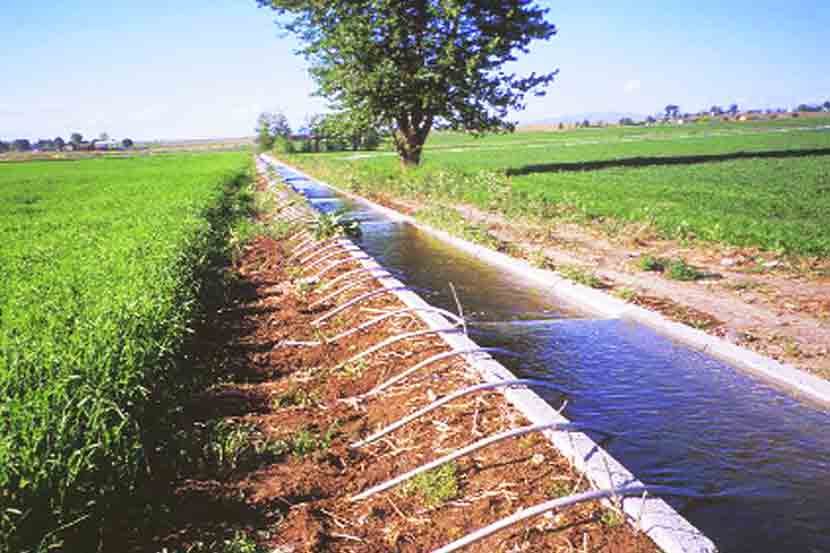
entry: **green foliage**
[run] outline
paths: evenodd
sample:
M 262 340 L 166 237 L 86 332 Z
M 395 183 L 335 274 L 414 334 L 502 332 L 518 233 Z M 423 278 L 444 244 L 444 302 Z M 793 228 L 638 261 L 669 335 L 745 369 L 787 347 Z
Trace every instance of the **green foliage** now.
M 663 272 L 666 267 L 666 259 L 660 258 L 650 255 L 646 255 L 641 257 L 638 261 L 638 265 L 641 269 L 645 271 L 658 272 Z
M 256 125 L 257 143 L 261 150 L 267 151 L 274 147 L 275 143 L 279 140 L 285 141 L 291 134 L 291 129 L 287 117 L 283 114 L 279 112 L 263 112 L 258 116 Z
M 289 446 L 283 441 L 266 439 L 253 425 L 222 420 L 209 426 L 208 437 L 204 446 L 204 459 L 206 466 L 210 473 L 222 475 L 226 475 L 240 469 L 247 468 L 274 461 L 286 454 L 289 450 Z
M 456 464 L 451 462 L 432 470 L 418 475 L 406 482 L 402 488 L 402 492 L 407 495 L 419 495 L 427 507 L 437 507 L 459 496 L 459 485 Z
M 329 449 L 338 430 L 338 425 L 334 423 L 325 433 L 321 433 L 315 428 L 308 428 L 297 431 L 285 441 L 287 449 L 295 458 L 302 459 L 311 454 Z
M 691 281 L 703 278 L 704 274 L 700 272 L 681 258 L 669 259 L 647 255 L 639 258 L 638 265 L 642 270 L 646 271 L 663 272 L 667 278 L 682 281 Z
M 320 400 L 319 395 L 315 392 L 304 389 L 305 388 L 296 387 L 287 391 L 274 399 L 273 404 L 274 408 L 301 407 L 305 408 L 316 405 Z
M 717 242 L 801 255 L 830 256 L 830 237 L 826 223 L 830 218 L 830 195 L 824 193 L 828 185 L 827 157 L 794 151 L 830 149 L 830 133 L 819 129 L 830 122 L 830 118 L 810 120 L 779 120 L 768 122 L 718 123 L 682 126 L 592 129 L 566 132 L 523 132 L 510 135 L 494 135 L 475 140 L 459 133 L 435 133 L 428 145 L 429 160 L 416 170 L 402 171 L 393 158 L 381 155 L 348 161 L 334 155 L 294 156 L 291 161 L 324 178 L 363 195 L 388 194 L 432 205 L 469 204 L 484 210 L 495 210 L 509 217 L 522 217 L 549 222 L 555 220 L 584 222 L 613 220 L 622 223 L 648 223 L 660 237 Z M 686 165 L 676 163 L 677 158 L 696 156 L 720 156 L 769 151 L 780 152 L 781 158 L 736 159 Z M 649 158 L 653 165 L 612 167 L 599 170 L 581 170 L 583 164 Z M 660 159 L 675 160 L 672 164 L 659 164 Z
M 114 498 L 114 492 L 128 492 L 146 463 L 143 432 L 171 407 L 185 375 L 176 359 L 193 319 L 199 314 L 201 293 L 218 260 L 226 254 L 227 228 L 239 213 L 235 192 L 249 181 L 250 160 L 237 153 L 48 163 L 34 162 L 5 167 L 0 172 L 0 514 L 0 550 L 27 551 L 48 535 L 43 547 L 60 542 L 60 533 L 50 532 L 66 524 L 80 524 Z
M 583 268 L 571 265 L 563 265 L 557 268 L 557 270 L 562 276 L 577 283 L 593 288 L 601 289 L 607 287 L 605 283 L 591 271 Z
M 608 528 L 615 528 L 620 526 L 625 523 L 625 518 L 623 514 L 614 509 L 606 508 L 602 513 L 600 520 L 602 524 Z
M 672 280 L 685 281 L 693 281 L 704 277 L 704 274 L 685 262 L 685 260 L 679 258 L 675 259 L 669 260 L 666 265 L 665 275 Z
M 181 553 L 266 553 L 267 550 L 257 545 L 255 541 L 244 531 L 237 531 L 232 538 L 220 541 L 216 541 L 208 543 L 198 541 L 189 546 L 189 547 Z M 180 553 L 176 551 L 170 551 L 165 548 L 159 553 Z
M 312 230 L 315 239 L 321 241 L 340 236 L 344 236 L 355 239 L 359 239 L 362 235 L 360 224 L 356 220 L 345 218 L 345 211 L 339 210 L 336 212 L 320 214 Z
M 501 71 L 504 64 L 515 60 L 518 52 L 526 53 L 533 39 L 547 40 L 556 33 L 555 27 L 544 18 L 547 11 L 526 0 L 514 2 L 469 2 L 461 0 L 340 0 L 325 2 L 286 0 L 257 0 L 258 5 L 272 7 L 281 17 L 284 28 L 296 34 L 304 46 L 302 52 L 311 64 L 311 73 L 318 86 L 318 93 L 328 98 L 339 108 L 391 128 L 400 157 L 406 164 L 418 164 L 424 142 L 435 124 L 475 132 L 513 128 L 506 120 L 510 111 L 523 109 L 527 93 L 541 95 L 545 86 L 552 82 L 555 72 L 521 77 Z
M 460 213 L 455 208 L 438 205 L 419 211 L 416 215 L 417 219 L 427 224 L 437 228 L 462 237 L 473 242 L 496 249 L 501 249 L 503 245 L 500 240 L 490 233 L 485 225 L 468 223 Z

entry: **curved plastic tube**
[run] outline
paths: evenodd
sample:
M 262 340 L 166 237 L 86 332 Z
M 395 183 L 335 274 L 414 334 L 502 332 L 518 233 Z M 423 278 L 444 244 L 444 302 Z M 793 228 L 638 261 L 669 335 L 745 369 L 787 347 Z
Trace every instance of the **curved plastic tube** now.
M 543 387 L 562 392 L 561 388 L 546 382 L 532 379 L 512 379 L 503 381 L 487 383 L 471 386 L 448 395 L 426 406 L 386 427 L 364 439 L 353 443 L 349 447 L 354 449 L 362 447 L 404 426 L 426 414 L 437 409 L 442 406 L 461 397 L 480 391 L 504 387 L 519 386 L 530 386 Z
M 336 241 L 323 247 L 319 249 L 314 249 L 297 262 L 301 265 L 304 265 L 310 261 L 315 257 L 322 254 L 333 250 L 334 249 L 342 247 L 348 247 L 349 243 L 341 243 L 338 239 Z
M 350 278 L 351 276 L 363 273 L 370 273 L 379 271 L 383 274 L 380 276 L 393 276 L 391 272 L 379 266 L 377 267 L 360 267 L 346 272 L 338 276 L 321 287 L 319 289 L 320 292 L 324 292 L 337 284 L 343 280 Z
M 411 288 L 407 286 L 392 286 L 394 287 L 384 288 L 372 291 L 353 299 L 332 310 L 311 322 L 311 326 L 319 326 L 320 324 L 350 307 L 365 300 L 370 299 L 376 296 L 391 292 L 402 290 L 411 290 Z
M 320 270 L 313 278 L 319 281 L 323 275 L 332 269 L 352 261 L 364 260 L 368 260 L 372 259 L 368 256 L 361 257 L 351 257 L 346 259 L 338 260 Z
M 367 356 L 393 344 L 408 339 L 431 334 L 454 333 L 458 332 L 462 330 L 458 323 L 452 326 L 434 329 L 430 329 L 411 332 L 396 335 L 386 339 L 381 342 L 354 356 L 342 364 L 348 364 L 359 360 Z
M 531 433 L 550 429 L 563 430 L 579 430 L 585 427 L 575 423 L 557 423 L 544 423 L 527 426 L 502 432 L 481 440 L 428 463 L 358 494 L 352 497 L 350 501 L 359 501 L 396 486 L 418 475 L 433 469 L 482 448 L 504 440 L 525 435 Z
M 305 271 L 309 271 L 320 265 L 325 262 L 340 255 L 347 255 L 353 252 L 361 252 L 361 250 L 355 246 L 349 247 L 342 247 L 337 251 L 332 252 L 318 259 L 311 263 L 307 266 L 302 268 Z M 354 258 L 350 256 L 350 259 Z
M 413 373 L 428 365 L 453 356 L 470 354 L 482 352 L 482 353 L 495 352 L 501 353 L 510 356 L 521 357 L 511 351 L 500 348 L 494 347 L 483 348 L 479 347 L 464 349 L 454 350 L 437 354 L 420 362 L 414 366 L 393 377 L 381 384 L 376 386 L 361 397 L 370 397 L 375 395 Z
M 391 276 L 388 272 L 380 275 L 369 274 L 369 278 L 364 278 L 358 277 L 358 279 L 332 292 L 324 297 L 309 304 L 309 308 L 313 308 L 317 306 L 328 302 L 340 295 L 359 286 L 363 285 L 374 280 L 376 276 Z
M 335 239 L 329 239 L 320 241 L 316 240 L 313 236 L 309 236 L 305 241 L 297 246 L 289 257 L 288 260 L 293 261 L 306 253 L 315 246 L 321 246 L 330 243 Z
M 459 325 L 464 321 L 455 314 L 440 308 L 428 307 L 417 307 L 415 308 L 407 308 L 391 311 L 378 316 L 356 327 L 343 332 L 325 341 L 329 342 L 333 342 L 351 335 L 380 322 L 390 317 L 405 313 L 416 312 L 431 312 L 440 314 Z
M 433 551 L 432 553 L 450 553 L 479 541 L 503 529 L 525 520 L 555 509 L 561 509 L 585 502 L 623 496 L 639 496 L 645 493 L 656 495 L 669 495 L 687 497 L 700 497 L 700 494 L 676 488 L 666 486 L 625 485 L 613 488 L 589 491 L 548 501 L 535 506 L 517 512 Z

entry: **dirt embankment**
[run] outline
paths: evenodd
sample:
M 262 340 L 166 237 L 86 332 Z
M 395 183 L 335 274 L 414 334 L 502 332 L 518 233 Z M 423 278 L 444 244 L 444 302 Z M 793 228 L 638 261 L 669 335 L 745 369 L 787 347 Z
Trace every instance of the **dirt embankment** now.
M 427 476 L 357 503 L 351 496 L 439 456 L 502 430 L 528 423 L 497 393 L 484 392 L 462 398 L 361 449 L 349 448 L 350 443 L 449 392 L 477 382 L 459 358 L 434 363 L 377 396 L 360 399 L 360 395 L 408 367 L 448 348 L 438 337 L 427 335 L 397 343 L 355 363 L 349 358 L 390 336 L 426 327 L 412 314 L 398 314 L 342 340 L 314 345 L 389 311 L 404 307 L 393 297 L 383 294 L 347 310 L 318 327 L 311 323 L 334 306 L 333 302 L 314 303 L 334 289 L 323 290 L 326 283 L 358 266 L 352 261 L 326 273 L 316 285 L 304 284 L 300 278 L 323 269 L 321 265 L 303 273 L 296 262 L 287 263 L 289 244 L 261 236 L 248 245 L 228 277 L 231 292 L 213 327 L 202 333 L 194 363 L 222 364 L 225 381 L 198 395 L 182 408 L 166 457 L 157 458 L 143 510 L 129 513 L 102 536 L 103 551 L 136 552 L 180 551 L 357 552 L 427 552 L 525 507 L 588 487 L 543 437 L 533 435 L 487 447 Z M 546 516 L 501 532 L 465 551 L 580 551 L 637 552 L 656 551 L 653 542 L 624 523 L 622 516 L 594 502 Z M 380 286 L 372 279 L 334 299 L 337 305 Z
M 455 209 L 469 224 L 484 225 L 501 244 L 501 251 L 543 267 L 558 271 L 565 277 L 606 291 L 634 304 L 659 312 L 672 320 L 683 323 L 830 380 L 830 260 L 817 258 L 792 258 L 752 249 L 660 239 L 648 225 L 621 225 L 600 222 L 591 227 L 571 223 L 510 220 L 497 213 L 487 212 L 469 205 L 455 205 Z M 681 260 L 695 272 L 689 281 L 673 279 L 666 271 L 645 271 L 647 257 L 668 262 Z M 426 205 L 377 194 L 371 200 L 415 217 Z

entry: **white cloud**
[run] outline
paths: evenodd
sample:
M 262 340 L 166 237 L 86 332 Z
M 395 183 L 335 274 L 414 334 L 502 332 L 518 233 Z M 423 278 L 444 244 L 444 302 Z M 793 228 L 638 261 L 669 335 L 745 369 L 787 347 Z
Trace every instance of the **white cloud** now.
M 640 90 L 642 85 L 641 81 L 636 79 L 632 79 L 625 82 L 623 89 L 625 93 L 632 93 Z

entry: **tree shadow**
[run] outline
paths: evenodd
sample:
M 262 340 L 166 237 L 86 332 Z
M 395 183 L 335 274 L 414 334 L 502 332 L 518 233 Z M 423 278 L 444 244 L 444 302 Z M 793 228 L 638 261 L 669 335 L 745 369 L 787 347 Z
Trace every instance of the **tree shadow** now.
M 642 167 L 664 165 L 691 165 L 745 159 L 780 159 L 830 155 L 830 148 L 785 150 L 750 152 L 742 151 L 723 154 L 691 155 L 687 156 L 668 156 L 636 157 L 578 162 L 563 162 L 527 165 L 519 168 L 514 168 L 506 170 L 507 176 L 518 176 L 538 173 L 591 171 L 622 167 Z

